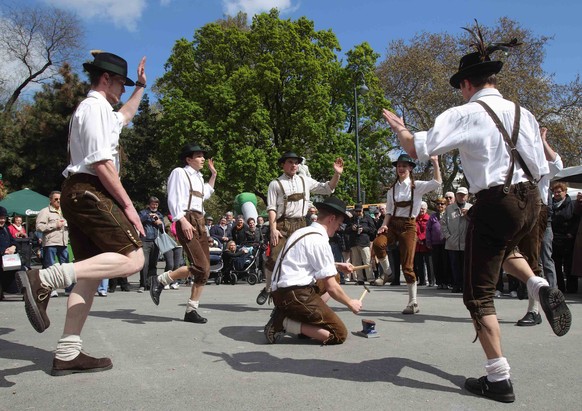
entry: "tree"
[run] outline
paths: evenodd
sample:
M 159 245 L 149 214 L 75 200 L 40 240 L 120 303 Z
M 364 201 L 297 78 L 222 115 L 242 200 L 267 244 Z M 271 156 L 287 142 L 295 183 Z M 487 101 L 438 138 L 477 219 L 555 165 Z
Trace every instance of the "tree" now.
M 0 23 L 0 51 L 3 63 L 12 63 L 11 71 L 16 84 L 4 106 L 4 112 L 10 112 L 24 89 L 32 83 L 38 83 L 51 77 L 55 74 L 55 70 L 50 70 L 51 67 L 59 67 L 67 61 L 76 61 L 81 47 L 84 34 L 79 21 L 76 16 L 68 12 L 52 7 L 30 6 L 18 6 L 4 6 Z M 0 79 L 0 85 L 7 91 L 8 79 Z
M 157 82 L 163 114 L 161 121 L 162 151 L 167 158 L 174 158 L 178 147 L 193 139 L 212 150 L 218 169 L 217 193 L 222 196 L 224 206 L 228 208 L 236 194 L 245 191 L 252 192 L 265 201 L 268 182 L 281 173 L 276 161 L 282 151 L 293 149 L 308 159 L 311 173 L 318 179 L 330 178 L 333 172 L 332 164 L 336 155 L 345 157 L 347 169 L 354 172 L 344 174 L 355 176 L 355 168 L 353 135 L 346 131 L 353 102 L 354 69 L 343 68 L 337 56 L 339 45 L 332 31 L 315 31 L 313 22 L 303 17 L 295 21 L 280 19 L 277 10 L 254 16 L 251 26 L 246 25 L 246 16 L 242 14 L 206 25 L 196 31 L 193 41 L 178 40 L 166 65 L 167 73 Z M 376 56 L 369 47 L 354 61 L 366 64 L 366 80 L 373 83 Z M 341 179 L 337 194 L 350 199 L 355 196 L 355 179 Z M 369 119 L 380 119 L 378 107 L 374 115 L 368 110 Z M 383 94 L 377 86 L 377 95 L 365 101 L 373 101 Z
M 14 189 L 27 187 L 44 194 L 59 188 L 63 179 L 62 173 L 68 164 L 67 151 L 69 119 L 76 107 L 86 94 L 89 88 L 88 84 L 80 81 L 77 75 L 72 72 L 70 65 L 66 64 L 58 71 L 63 80 L 55 80 L 51 83 L 43 85 L 42 90 L 36 93 L 31 104 L 24 105 L 18 112 L 14 113 L 11 120 L 4 123 L 0 143 L 6 150 L 0 151 L 0 167 L 3 171 L 5 181 Z M 8 115 L 3 118 L 8 121 Z
M 147 93 L 140 103 L 138 112 L 133 119 L 131 128 L 124 128 L 121 135 L 120 142 L 123 152 L 120 178 L 130 198 L 135 202 L 138 209 L 146 205 L 149 197 L 154 196 L 159 197 L 162 210 L 166 209 L 166 184 L 167 175 L 163 171 L 162 163 L 167 162 L 165 158 L 160 154 L 160 145 L 158 123 L 158 114 L 151 106 Z M 175 152 L 172 157 L 176 156 Z
M 581 156 L 579 129 L 581 121 L 581 90 L 579 78 L 566 85 L 559 85 L 554 82 L 553 76 L 543 71 L 542 65 L 545 55 L 544 49 L 551 38 L 544 36 L 536 36 L 529 30 L 523 28 L 517 23 L 507 18 L 500 18 L 495 27 L 481 27 L 487 42 L 508 41 L 515 38 L 524 43 L 521 47 L 513 48 L 506 57 L 499 52 L 493 56 L 504 61 L 504 67 L 498 76 L 498 88 L 505 97 L 518 102 L 533 113 L 541 124 L 550 130 L 550 142 L 560 153 L 566 164 L 576 164 Z M 461 96 L 449 84 L 449 78 L 456 71 L 460 57 L 473 49 L 468 46 L 474 40 L 464 31 L 460 29 L 458 35 L 422 33 L 415 36 L 408 42 L 398 40 L 390 43 L 387 58 L 378 66 L 378 77 L 387 96 L 412 130 L 428 130 L 434 123 L 435 118 L 446 109 L 463 103 Z M 440 162 L 443 175 L 444 190 L 450 190 L 454 181 L 462 171 L 457 150 L 440 157 Z

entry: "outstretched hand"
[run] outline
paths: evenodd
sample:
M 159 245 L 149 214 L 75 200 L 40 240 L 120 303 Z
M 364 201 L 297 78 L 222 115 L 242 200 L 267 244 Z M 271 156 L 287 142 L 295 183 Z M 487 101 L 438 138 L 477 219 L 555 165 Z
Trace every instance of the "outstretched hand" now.
M 392 129 L 393 132 L 396 133 L 400 130 L 406 128 L 404 124 L 403 118 L 398 116 L 394 113 L 386 109 L 382 109 L 382 114 L 384 118 L 388 123 Z
M 141 60 L 138 66 L 137 73 L 137 80 L 142 83 L 144 84 L 148 83 L 146 81 L 145 66 L 146 58 L 144 55 Z
M 213 158 L 211 158 L 207 160 L 208 167 L 212 174 L 215 175 L 217 174 L 217 172 L 215 168 Z
M 339 174 L 341 175 L 343 173 L 344 165 L 343 158 L 340 157 L 336 158 L 336 159 L 334 163 L 334 171 Z

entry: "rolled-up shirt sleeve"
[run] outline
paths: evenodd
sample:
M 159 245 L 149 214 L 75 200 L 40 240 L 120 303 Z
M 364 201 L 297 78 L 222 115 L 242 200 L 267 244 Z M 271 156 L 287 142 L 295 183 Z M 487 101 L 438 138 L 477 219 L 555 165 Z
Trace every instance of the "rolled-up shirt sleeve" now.
M 418 159 L 423 162 L 427 162 L 429 160 L 430 156 L 429 156 L 426 142 L 427 138 L 427 133 L 428 132 L 424 131 L 414 133 L 414 144 Z

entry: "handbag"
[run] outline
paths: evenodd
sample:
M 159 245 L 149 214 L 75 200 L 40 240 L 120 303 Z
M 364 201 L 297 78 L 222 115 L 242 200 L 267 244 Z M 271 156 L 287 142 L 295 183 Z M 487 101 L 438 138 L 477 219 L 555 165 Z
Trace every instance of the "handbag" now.
M 154 241 L 155 243 L 158 247 L 161 255 L 165 254 L 167 252 L 172 250 L 178 246 L 174 239 L 167 234 L 164 227 L 162 227 L 163 230 L 161 234 L 158 235 Z
M 22 265 L 21 260 L 19 254 L 15 253 L 16 254 L 6 254 L 2 256 L 2 267 L 4 271 L 20 270 L 18 269 L 20 269 Z

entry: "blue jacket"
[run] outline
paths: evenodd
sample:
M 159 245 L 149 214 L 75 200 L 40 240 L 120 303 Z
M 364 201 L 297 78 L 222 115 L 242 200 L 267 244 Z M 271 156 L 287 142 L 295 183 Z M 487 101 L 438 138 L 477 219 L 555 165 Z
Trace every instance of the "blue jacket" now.
M 141 237 L 142 241 L 154 241 L 162 231 L 163 225 L 163 215 L 158 211 L 154 212 L 147 208 L 139 212 L 140 219 L 144 228 L 145 233 L 145 237 Z M 162 220 L 162 224 L 158 225 L 155 224 L 154 219 L 155 218 L 150 215 L 154 213 L 161 222 Z

